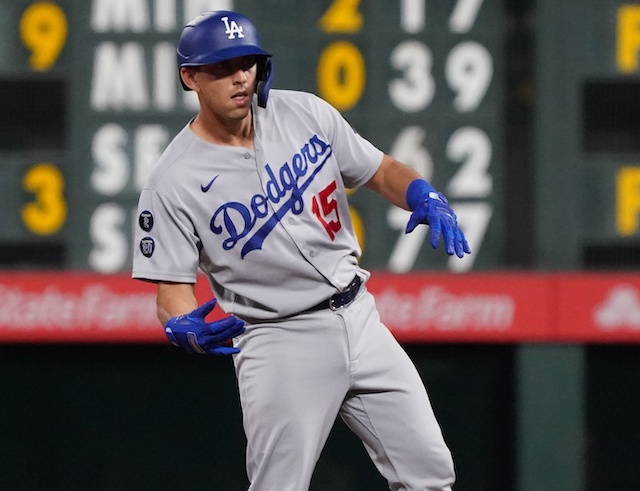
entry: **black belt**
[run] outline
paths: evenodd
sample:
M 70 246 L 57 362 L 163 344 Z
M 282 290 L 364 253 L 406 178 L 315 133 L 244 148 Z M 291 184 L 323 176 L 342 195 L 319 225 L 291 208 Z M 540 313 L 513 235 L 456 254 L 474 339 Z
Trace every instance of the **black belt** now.
M 362 282 L 362 280 L 357 274 L 350 284 L 341 292 L 336 294 L 314 306 L 306 310 L 306 312 L 310 312 L 327 309 L 336 310 L 348 306 L 356 297 L 360 289 Z

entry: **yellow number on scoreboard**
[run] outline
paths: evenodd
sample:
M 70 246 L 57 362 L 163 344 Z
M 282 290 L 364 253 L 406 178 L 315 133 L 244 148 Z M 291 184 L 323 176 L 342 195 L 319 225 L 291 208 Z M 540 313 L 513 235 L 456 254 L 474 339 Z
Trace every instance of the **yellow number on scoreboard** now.
M 319 58 L 318 65 L 318 83 L 320 96 L 340 111 L 345 111 L 354 107 L 360 100 L 364 91 L 366 75 L 364 58 L 357 47 L 351 43 L 344 41 L 337 41 L 326 47 Z
M 640 53 L 640 5 L 623 5 L 618 9 L 617 30 L 617 51 L 616 56 L 618 69 L 624 73 L 630 73 L 638 70 L 639 65 L 638 60 Z
M 39 163 L 28 170 L 23 179 L 23 187 L 26 191 L 35 194 L 35 201 L 26 204 L 22 209 L 22 220 L 27 229 L 38 235 L 51 235 L 59 231 L 65 223 L 67 215 L 67 205 L 64 195 L 64 177 L 57 167 L 49 163 Z
M 359 244 L 363 252 L 365 248 L 365 230 L 364 221 L 361 215 L 355 207 L 351 206 L 349 208 L 352 222 L 355 234 Z
M 57 5 L 51 2 L 42 1 L 31 4 L 24 12 L 20 20 L 20 34 L 22 42 L 31 52 L 29 63 L 34 70 L 41 71 L 50 69 L 58 59 L 66 40 L 67 34 L 67 21 L 63 10 Z
M 632 166 L 626 166 L 619 169 L 616 176 L 616 229 L 620 236 L 631 236 L 638 233 L 638 219 L 640 215 L 640 167 Z
M 354 33 L 358 32 L 362 29 L 363 21 L 363 17 L 359 10 L 359 6 L 360 0 L 334 0 L 321 19 L 319 23 L 323 31 L 327 33 Z

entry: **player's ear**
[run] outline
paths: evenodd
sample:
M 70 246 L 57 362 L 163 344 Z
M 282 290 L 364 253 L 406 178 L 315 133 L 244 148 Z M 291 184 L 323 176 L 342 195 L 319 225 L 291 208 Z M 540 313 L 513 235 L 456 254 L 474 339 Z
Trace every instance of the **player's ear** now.
M 195 80 L 195 74 L 197 69 L 190 67 L 180 67 L 180 76 L 183 86 L 187 90 L 196 90 L 197 84 Z

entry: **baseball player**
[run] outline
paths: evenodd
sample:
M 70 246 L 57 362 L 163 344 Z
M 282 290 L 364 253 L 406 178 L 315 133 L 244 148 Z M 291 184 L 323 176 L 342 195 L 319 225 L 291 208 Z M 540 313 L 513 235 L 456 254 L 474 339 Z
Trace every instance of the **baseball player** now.
M 361 440 L 375 465 L 393 490 L 451 490 L 455 478 L 453 461 L 416 368 L 379 318 L 374 299 L 365 287 L 370 274 L 358 265 L 360 250 L 350 218 L 345 189 L 365 186 L 397 206 L 413 211 L 407 226 L 407 234 L 419 224 L 429 224 L 433 248 L 443 241 L 447 254 L 462 257 L 471 251 L 445 198 L 409 167 L 397 162 L 355 132 L 334 108 L 309 93 L 272 89 L 272 56 L 261 47 L 254 24 L 246 16 L 225 10 L 202 14 L 184 27 L 177 49 L 179 76 L 185 90 L 194 90 L 200 102 L 199 112 L 168 145 L 140 194 L 132 277 L 158 283 L 158 316 L 170 341 L 188 352 L 233 355 L 247 441 L 246 464 L 251 491 L 303 491 L 309 488 L 314 468 L 338 414 Z M 199 307 L 193 291 L 199 269 L 206 275 L 215 298 Z M 218 303 L 228 317 L 212 323 L 204 318 Z

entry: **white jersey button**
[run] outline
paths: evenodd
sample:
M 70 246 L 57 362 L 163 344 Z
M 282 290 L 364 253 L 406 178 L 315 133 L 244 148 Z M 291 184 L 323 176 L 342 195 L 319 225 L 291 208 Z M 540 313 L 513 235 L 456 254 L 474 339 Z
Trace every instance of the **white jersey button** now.
M 313 258 L 315 258 L 317 255 L 318 254 L 317 251 L 313 250 L 312 249 L 309 253 L 309 256 Z
M 245 160 L 246 159 L 250 159 L 251 158 L 251 154 L 248 152 L 247 151 L 244 155 Z

